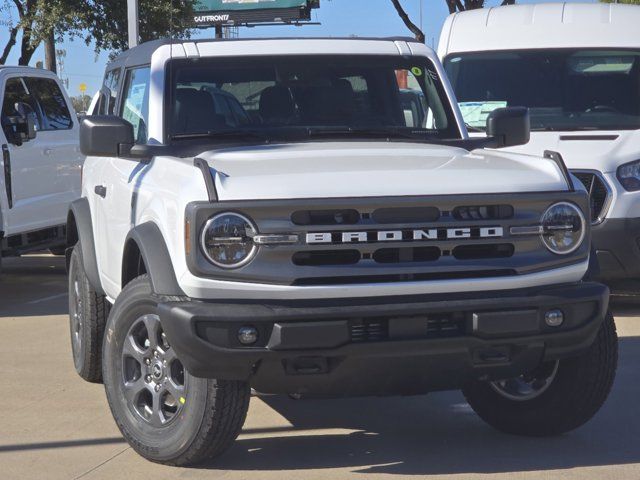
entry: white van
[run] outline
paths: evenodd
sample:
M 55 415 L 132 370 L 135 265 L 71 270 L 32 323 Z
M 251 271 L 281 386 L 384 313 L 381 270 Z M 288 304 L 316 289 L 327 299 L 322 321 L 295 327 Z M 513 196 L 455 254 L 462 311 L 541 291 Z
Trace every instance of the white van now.
M 549 3 L 533 5 L 515 5 L 458 13 L 449 17 L 444 24 L 438 51 L 451 81 L 470 134 L 483 130 L 487 116 L 493 109 L 506 106 L 526 106 L 530 108 L 532 132 L 529 144 L 509 150 L 540 155 L 545 150 L 559 151 L 572 172 L 583 182 L 591 194 L 593 241 L 600 267 L 600 278 L 618 290 L 638 290 L 640 275 L 640 6 L 618 4 L 600 4 Z

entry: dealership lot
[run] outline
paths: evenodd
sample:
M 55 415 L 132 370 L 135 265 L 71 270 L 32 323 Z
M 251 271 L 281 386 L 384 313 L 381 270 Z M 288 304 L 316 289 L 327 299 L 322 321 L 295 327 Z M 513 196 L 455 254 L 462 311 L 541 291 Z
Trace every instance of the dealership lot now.
M 197 469 L 176 469 L 149 463 L 134 453 L 122 439 L 110 415 L 102 386 L 84 383 L 76 376 L 71 360 L 67 315 L 66 280 L 63 257 L 42 256 L 4 260 L 0 285 L 0 382 L 4 389 L 2 421 L 0 425 L 0 469 L 2 478 L 61 478 L 259 478 L 298 479 L 303 472 L 311 478 L 340 478 L 365 474 L 369 478 L 387 475 L 411 477 L 426 475 L 469 479 L 488 474 L 495 478 L 547 478 L 640 478 L 640 449 L 636 446 L 640 430 L 637 402 L 640 392 L 636 369 L 640 358 L 640 307 L 627 300 L 616 300 L 614 307 L 620 338 L 620 364 L 614 391 L 601 412 L 584 427 L 568 435 L 550 439 L 530 439 L 507 436 L 491 430 L 472 413 L 457 391 L 410 398 L 379 398 L 295 401 L 285 397 L 253 397 L 246 426 L 236 445 L 217 462 Z

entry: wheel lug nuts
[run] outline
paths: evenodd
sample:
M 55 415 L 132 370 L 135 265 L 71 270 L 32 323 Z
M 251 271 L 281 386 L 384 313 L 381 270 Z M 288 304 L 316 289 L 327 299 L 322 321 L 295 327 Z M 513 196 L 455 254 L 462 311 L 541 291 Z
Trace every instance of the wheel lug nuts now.
M 155 391 L 158 392 L 160 391 L 160 385 L 156 385 L 155 387 Z
M 151 381 L 151 377 L 150 375 L 146 375 L 145 380 L 148 383 L 152 382 Z
M 146 365 L 150 365 L 151 362 L 149 358 L 145 358 L 145 363 Z
M 154 351 L 153 353 L 154 357 L 158 358 L 159 354 L 158 351 Z

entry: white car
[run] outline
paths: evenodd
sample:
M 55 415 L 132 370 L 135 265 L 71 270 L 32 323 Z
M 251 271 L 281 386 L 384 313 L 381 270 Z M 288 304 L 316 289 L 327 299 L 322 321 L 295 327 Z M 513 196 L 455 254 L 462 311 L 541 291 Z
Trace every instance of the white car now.
M 5 256 L 22 254 L 33 250 L 50 249 L 55 253 L 63 254 L 66 244 L 66 227 L 69 204 L 80 196 L 82 156 L 79 147 L 79 127 L 77 118 L 66 93 L 58 78 L 52 73 L 44 70 L 26 67 L 0 67 L 0 92 L 1 118 L 0 142 L 2 150 L 2 171 L 0 175 L 0 253 Z
M 607 311 L 608 288 L 588 279 L 590 260 L 588 195 L 554 153 L 549 158 L 477 149 L 480 143 L 496 147 L 525 143 L 530 138 L 527 109 L 500 109 L 488 116 L 488 139 L 468 139 L 453 94 L 434 52 L 413 41 L 394 39 L 282 39 L 147 43 L 124 53 L 107 66 L 103 105 L 114 114 L 84 117 L 81 128 L 81 146 L 86 158 L 81 199 L 72 204 L 68 232 L 72 250 L 69 279 L 71 332 L 75 369 L 87 381 L 103 380 L 112 413 L 125 438 L 146 459 L 174 465 L 190 465 L 221 454 L 242 430 L 251 392 L 335 396 L 408 394 L 462 388 L 471 406 L 490 424 L 501 430 L 526 435 L 553 435 L 573 429 L 590 419 L 605 401 L 614 377 L 617 359 L 616 327 Z
M 483 121 L 493 109 L 508 106 L 525 106 L 530 108 L 532 130 L 529 144 L 507 149 L 514 152 L 540 154 L 547 149 L 560 152 L 569 168 L 584 184 L 591 194 L 593 244 L 600 268 L 599 278 L 617 290 L 638 291 L 640 276 L 640 34 L 640 7 L 620 4 L 541 3 L 533 5 L 516 5 L 458 13 L 448 17 L 443 29 L 438 50 L 459 102 L 464 118 L 471 132 L 483 129 Z

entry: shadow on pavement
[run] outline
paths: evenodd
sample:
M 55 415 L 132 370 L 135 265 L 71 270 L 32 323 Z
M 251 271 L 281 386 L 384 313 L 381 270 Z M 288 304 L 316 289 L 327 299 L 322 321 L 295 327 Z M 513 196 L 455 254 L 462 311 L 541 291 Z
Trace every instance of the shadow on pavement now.
M 292 400 L 284 396 L 260 397 L 263 401 L 287 419 L 294 427 L 288 428 L 245 430 L 244 435 L 260 434 L 260 438 L 241 438 L 229 453 L 207 467 L 219 470 L 284 470 L 352 467 L 356 472 L 412 475 L 490 473 L 559 470 L 588 466 L 601 466 L 640 463 L 640 451 L 637 447 L 637 439 L 640 434 L 640 418 L 637 414 L 637 400 L 640 389 L 637 379 L 637 364 L 640 359 L 640 337 L 625 337 L 620 340 L 620 366 L 612 395 L 597 416 L 584 427 L 563 436 L 551 438 L 527 438 L 501 434 L 483 423 L 472 411 L 458 392 L 435 393 L 428 396 L 331 400 Z M 346 433 L 325 430 L 334 428 L 356 431 Z
M 610 301 L 610 308 L 614 315 L 615 316 L 640 316 L 640 295 L 612 295 Z
M 64 257 L 59 257 L 48 255 L 30 255 L 17 258 L 3 258 L 2 263 L 2 272 L 0 272 L 0 317 L 21 317 L 47 315 L 62 315 L 68 313 L 67 294 L 67 277 Z

